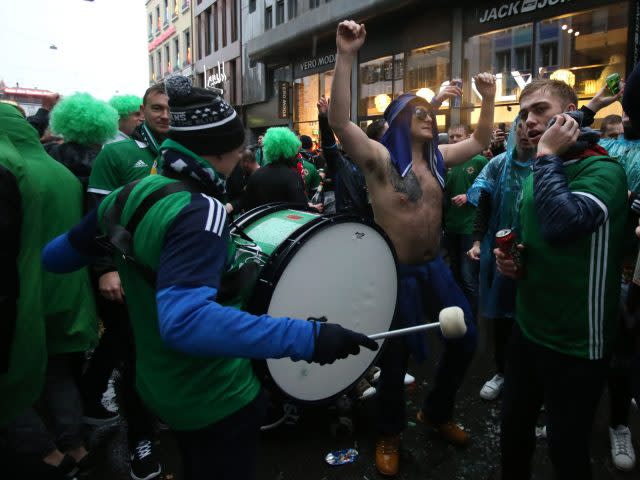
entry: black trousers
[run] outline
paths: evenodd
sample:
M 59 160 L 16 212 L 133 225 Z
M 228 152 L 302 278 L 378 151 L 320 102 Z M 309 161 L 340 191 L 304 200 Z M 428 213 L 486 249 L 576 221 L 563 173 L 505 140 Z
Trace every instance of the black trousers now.
M 500 318 L 492 319 L 494 330 L 494 357 L 496 365 L 496 372 L 504 375 L 505 370 L 507 349 L 515 321 L 513 318 L 505 318 Z
M 501 434 L 502 478 L 506 480 L 522 480 L 531 478 L 531 459 L 535 446 L 535 428 L 541 405 L 545 405 L 549 452 L 554 469 L 554 478 L 565 480 L 571 478 L 586 480 L 591 479 L 590 450 L 590 438 L 594 416 L 604 387 L 608 369 L 608 360 L 589 360 L 565 355 L 534 343 L 524 337 L 517 325 L 510 340 L 507 360 L 505 385 L 503 395 Z
M 191 431 L 174 431 L 175 436 L 182 454 L 184 480 L 251 480 L 255 479 L 260 427 L 265 417 L 267 403 L 265 393 L 261 392 L 253 401 L 238 411 L 218 422 L 202 429 Z
M 121 375 L 120 379 L 117 383 L 117 398 L 121 413 L 128 425 L 128 438 L 131 449 L 140 440 L 153 438 L 155 434 L 154 419 L 143 404 L 135 388 L 135 345 L 129 317 L 126 305 L 104 299 L 98 292 L 96 296 L 98 311 L 105 327 L 105 331 L 88 364 L 81 381 L 81 389 L 84 402 L 90 412 L 90 406 L 100 404 L 103 392 L 107 389 L 108 381 L 114 368 L 119 368 Z

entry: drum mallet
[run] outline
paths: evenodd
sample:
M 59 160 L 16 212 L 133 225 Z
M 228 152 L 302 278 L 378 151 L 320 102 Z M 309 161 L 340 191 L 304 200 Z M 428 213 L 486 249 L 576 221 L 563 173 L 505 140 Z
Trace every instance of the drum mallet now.
M 437 322 L 400 329 L 369 335 L 368 338 L 376 340 L 405 335 L 435 328 L 440 327 L 442 333 L 445 338 L 452 339 L 462 337 L 466 332 L 467 328 L 464 319 L 464 311 L 459 307 L 454 306 L 445 308 L 439 313 L 439 321 Z

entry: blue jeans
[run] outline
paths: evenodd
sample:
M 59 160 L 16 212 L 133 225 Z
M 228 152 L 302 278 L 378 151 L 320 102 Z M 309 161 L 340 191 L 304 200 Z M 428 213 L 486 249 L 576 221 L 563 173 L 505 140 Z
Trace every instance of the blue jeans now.
M 473 245 L 472 235 L 468 234 L 446 233 L 444 241 L 449 258 L 451 270 L 456 281 L 462 289 L 470 304 L 474 313 L 477 313 L 479 282 L 479 261 L 475 261 L 471 259 L 466 255 L 467 251 L 471 249 Z
M 462 382 L 467 369 L 471 362 L 476 347 L 477 333 L 473 315 L 468 302 L 453 278 L 450 270 L 440 257 L 439 257 L 423 266 L 423 275 L 418 280 L 424 313 L 431 322 L 437 320 L 441 309 L 451 306 L 459 306 L 464 310 L 467 332 L 463 337 L 456 339 L 443 339 L 444 348 L 433 383 L 434 387 L 424 400 L 422 409 L 433 424 L 442 424 L 452 419 L 456 394 Z M 378 388 L 378 407 L 377 430 L 380 435 L 398 435 L 406 426 L 406 411 L 404 379 L 411 350 L 409 339 L 402 337 L 393 337 L 385 340 L 380 361 L 381 375 Z M 407 326 L 401 307 L 391 326 L 391 330 Z M 403 269 L 401 265 L 401 288 L 403 281 Z

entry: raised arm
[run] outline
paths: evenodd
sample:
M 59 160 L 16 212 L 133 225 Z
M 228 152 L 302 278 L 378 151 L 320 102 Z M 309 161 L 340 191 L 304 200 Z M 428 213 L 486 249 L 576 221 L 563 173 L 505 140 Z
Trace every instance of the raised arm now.
M 357 56 L 357 52 L 363 44 L 366 36 L 365 26 L 350 20 L 340 23 L 337 30 L 336 41 L 337 49 L 336 64 L 331 93 L 331 103 L 329 109 L 329 123 L 349 157 L 368 175 L 382 168 L 384 162 L 389 156 L 388 150 L 378 142 L 370 139 L 357 125 L 350 121 L 351 89 L 351 73 L 352 65 Z
M 489 73 L 482 73 L 474 77 L 476 86 L 482 97 L 482 102 L 480 116 L 476 129 L 471 137 L 456 144 L 443 145 L 439 147 L 443 157 L 446 166 L 450 167 L 464 162 L 476 155 L 480 153 L 490 145 L 493 130 L 494 108 L 496 90 L 495 77 Z

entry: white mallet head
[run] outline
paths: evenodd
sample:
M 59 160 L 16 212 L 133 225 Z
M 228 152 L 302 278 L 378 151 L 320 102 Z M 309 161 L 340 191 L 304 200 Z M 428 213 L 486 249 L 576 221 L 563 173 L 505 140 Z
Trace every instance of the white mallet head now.
M 459 307 L 453 306 L 442 309 L 439 315 L 439 322 L 442 333 L 445 338 L 458 338 L 464 336 L 467 330 L 467 329 L 464 319 L 464 311 Z

